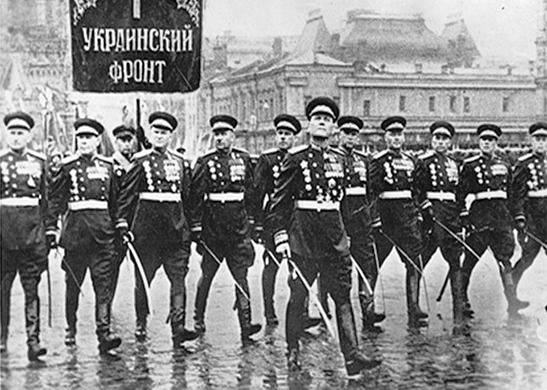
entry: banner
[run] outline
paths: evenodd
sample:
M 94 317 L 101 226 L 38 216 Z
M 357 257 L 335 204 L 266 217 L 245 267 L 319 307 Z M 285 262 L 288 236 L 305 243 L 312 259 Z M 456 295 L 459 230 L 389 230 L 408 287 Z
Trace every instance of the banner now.
M 83 92 L 128 92 L 137 91 L 160 92 L 189 92 L 198 89 L 200 81 L 201 52 L 202 0 L 70 0 L 73 82 L 74 89 Z

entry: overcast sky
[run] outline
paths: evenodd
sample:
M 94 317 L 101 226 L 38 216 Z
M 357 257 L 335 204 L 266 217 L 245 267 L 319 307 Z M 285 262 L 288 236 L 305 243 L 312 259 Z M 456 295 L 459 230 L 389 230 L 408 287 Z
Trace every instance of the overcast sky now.
M 393 14 L 422 14 L 428 27 L 440 34 L 449 15 L 461 13 L 483 56 L 517 57 L 521 59 L 535 59 L 535 40 L 539 32 L 540 16 L 540 0 L 316 0 L 205 0 L 206 4 L 204 16 L 204 32 L 206 36 L 220 35 L 229 29 L 234 35 L 297 35 L 301 33 L 310 11 L 316 8 L 320 8 L 327 26 L 331 32 L 339 29 L 348 10 L 360 8 L 369 9 L 382 13 Z

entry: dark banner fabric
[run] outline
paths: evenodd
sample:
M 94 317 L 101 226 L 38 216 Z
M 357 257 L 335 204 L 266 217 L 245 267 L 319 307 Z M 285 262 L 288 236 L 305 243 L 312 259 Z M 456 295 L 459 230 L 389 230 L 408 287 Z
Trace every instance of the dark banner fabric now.
M 130 92 L 135 91 L 162 92 L 190 92 L 199 88 L 200 78 L 202 11 L 202 0 L 70 0 L 73 73 L 74 90 L 85 92 Z

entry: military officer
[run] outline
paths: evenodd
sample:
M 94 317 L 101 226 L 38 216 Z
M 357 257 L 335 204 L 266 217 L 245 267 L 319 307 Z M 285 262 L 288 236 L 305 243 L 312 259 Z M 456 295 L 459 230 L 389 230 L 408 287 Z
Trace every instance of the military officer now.
M 496 154 L 497 142 L 502 133 L 501 128 L 494 124 L 482 124 L 477 129 L 479 144 L 480 154 L 464 160 L 460 176 L 459 196 L 460 216 L 462 223 L 471 233 L 467 241 L 470 247 L 481 257 L 489 245 L 499 265 L 504 290 L 508 303 L 508 311 L 515 312 L 529 305 L 517 299 L 511 271 L 512 267 L 510 262 L 515 246 L 511 216 L 508 203 L 508 193 L 512 180 L 512 174 L 510 165 Z M 473 314 L 469 304 L 468 295 L 468 289 L 472 271 L 478 261 L 476 256 L 466 251 L 462 269 L 462 285 L 466 310 L 469 315 Z M 465 200 L 468 195 L 472 196 L 473 200 L 469 209 L 465 207 Z
M 18 272 L 25 296 L 25 324 L 27 335 L 28 357 L 31 361 L 37 360 L 48 352 L 40 344 L 40 304 L 38 288 L 42 273 L 47 267 L 47 257 L 48 247 L 45 234 L 44 220 L 47 206 L 47 184 L 45 156 L 26 148 L 32 137 L 31 130 L 35 124 L 33 118 L 25 112 L 15 112 L 4 116 L 4 122 L 6 129 L 6 141 L 8 148 L 0 151 L 0 173 L 2 180 L 0 187 L 0 208 L 1 222 L 0 226 L 1 250 L 1 323 L 0 352 L 6 352 L 9 331 L 11 287 Z
M 96 332 L 99 343 L 99 350 L 102 354 L 118 347 L 122 340 L 111 332 L 111 282 L 112 262 L 114 258 L 114 225 L 113 218 L 116 212 L 116 203 L 117 183 L 113 170 L 112 160 L 100 155 L 97 151 L 104 128 L 100 123 L 92 119 L 84 118 L 74 122 L 77 147 L 76 153 L 62 160 L 59 170 L 53 178 L 50 194 L 51 214 L 53 219 L 63 215 L 63 223 L 60 244 L 65 250 L 63 268 L 66 273 L 66 291 L 65 312 L 68 326 L 64 343 L 70 346 L 75 344 L 76 327 L 80 288 L 89 267 L 95 293 L 95 310 Z M 55 231 L 57 227 L 53 224 L 47 227 L 49 232 Z
M 459 167 L 455 160 L 448 156 L 448 151 L 455 133 L 455 128 L 451 123 L 441 120 L 431 124 L 429 129 L 432 136 L 431 141 L 431 150 L 419 156 L 415 177 L 415 187 L 419 204 L 423 219 L 423 231 L 424 246 L 422 254 L 423 264 L 427 264 L 435 252 L 439 247 L 444 258 L 449 263 L 449 273 L 452 295 L 454 324 L 461 324 L 463 312 L 463 302 L 460 259 L 463 249 L 462 245 L 439 224 L 442 224 L 455 235 L 460 233 L 459 210 L 456 200 L 457 189 L 459 182 Z
M 115 139 L 116 151 L 112 156 L 112 158 L 114 165 L 114 169 L 118 182 L 121 183 L 125 174 L 129 169 L 136 147 L 136 133 L 134 128 L 124 125 L 120 125 L 113 129 L 112 133 Z M 116 254 L 114 262 L 112 264 L 112 301 L 116 291 L 118 281 L 120 265 L 125 257 L 127 249 L 122 237 L 116 236 L 115 243 Z
M 350 300 L 351 276 L 351 263 L 348 239 L 342 221 L 340 211 L 340 202 L 344 196 L 344 162 L 340 155 L 329 148 L 328 143 L 340 111 L 335 102 L 327 97 L 318 97 L 311 100 L 306 107 L 306 115 L 309 121 L 308 129 L 311 136 L 311 144 L 290 149 L 283 162 L 279 177 L 276 182 L 268 219 L 271 224 L 277 253 L 292 260 L 301 271 L 307 281 L 311 285 L 320 271 L 326 290 L 332 297 L 335 302 L 340 344 L 348 375 L 354 375 L 365 369 L 378 365 L 379 361 L 365 357 L 358 349 L 358 340 L 353 311 Z M 305 305 L 308 293 L 303 282 L 292 269 L 289 281 L 290 297 L 287 308 L 286 335 L 288 350 L 288 364 L 290 370 L 298 370 L 300 366 L 299 357 L 299 340 L 304 327 Z
M 212 281 L 220 265 L 219 261 L 226 259 L 228 267 L 236 283 L 236 305 L 241 331 L 241 339 L 244 344 L 252 341 L 250 337 L 260 331 L 261 325 L 252 323 L 250 295 L 247 277 L 248 268 L 253 265 L 255 254 L 251 239 L 254 222 L 254 215 L 251 194 L 253 182 L 253 172 L 250 156 L 246 151 L 234 147 L 235 136 L 234 132 L 238 121 L 229 115 L 215 115 L 210 119 L 215 149 L 198 158 L 193 171 L 190 199 L 192 207 L 191 227 L 193 238 L 203 254 L 201 266 L 202 274 L 198 282 L 195 305 L 195 328 L 201 332 L 205 332 L 205 323 L 204 319 L 207 300 Z
M 341 212 L 343 221 L 350 240 L 350 252 L 353 257 L 366 276 L 373 293 L 378 276 L 375 262 L 374 253 L 370 209 L 367 193 L 367 175 L 368 159 L 366 155 L 355 148 L 359 143 L 359 135 L 364 125 L 362 120 L 354 116 L 341 116 L 337 122 L 340 132 L 340 144 L 338 150 L 343 157 L 345 164 L 346 188 L 346 195 L 341 204 Z M 375 312 L 374 296 L 368 289 L 362 278 L 359 278 L 359 299 L 361 308 L 363 327 L 369 331 L 377 331 L 381 330 L 375 324 L 385 320 L 385 314 Z
M 525 270 L 529 268 L 538 254 L 541 244 L 532 238 L 527 236 L 527 231 L 543 243 L 547 243 L 547 122 L 536 122 L 529 127 L 529 133 L 531 137 L 532 152 L 520 157 L 514 169 L 513 184 L 511 190 L 515 220 L 519 233 L 519 241 L 522 247 L 522 256 L 515 265 L 512 272 L 513 280 L 516 289 Z
M 188 261 L 190 253 L 190 233 L 186 215 L 188 201 L 190 178 L 187 174 L 187 164 L 180 153 L 168 149 L 172 135 L 178 124 L 177 119 L 167 112 L 154 112 L 149 116 L 151 148 L 137 153 L 133 156 L 133 163 L 124 178 L 119 195 L 119 213 L 116 225 L 119 235 L 130 241 L 134 240 L 134 246 L 139 257 L 136 261 L 141 261 L 147 281 L 151 283 L 158 269 L 162 266 L 170 282 L 170 309 L 169 318 L 174 348 L 180 348 L 184 342 L 197 338 L 198 334 L 185 328 L 186 310 L 186 295 L 185 280 L 188 270 Z M 138 341 L 144 341 L 147 337 L 147 317 L 150 311 L 146 298 L 146 292 L 141 275 L 136 273 L 137 285 L 135 292 L 136 328 L 135 335 Z
M 385 131 L 385 140 L 388 148 L 373 156 L 369 168 L 369 186 L 372 205 L 373 227 L 376 231 L 375 237 L 380 267 L 391 250 L 393 245 L 389 238 L 398 246 L 397 251 L 406 268 L 406 295 L 409 326 L 424 326 L 427 313 L 423 312 L 419 305 L 419 295 L 420 285 L 423 269 L 420 259 L 420 255 L 422 251 L 422 239 L 420 230 L 416 197 L 414 189 L 414 177 L 416 166 L 414 159 L 408 154 L 401 150 L 404 142 L 404 131 L 406 124 L 406 119 L 399 116 L 387 117 L 381 124 L 381 128 Z

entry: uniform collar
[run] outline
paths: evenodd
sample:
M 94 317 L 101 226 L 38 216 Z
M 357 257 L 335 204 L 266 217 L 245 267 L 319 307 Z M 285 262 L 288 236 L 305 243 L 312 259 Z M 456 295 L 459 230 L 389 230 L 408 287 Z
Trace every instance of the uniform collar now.
M 10 153 L 16 156 L 21 156 L 21 157 L 26 155 L 27 153 L 27 149 L 25 146 L 24 148 L 17 150 L 9 148 Z

